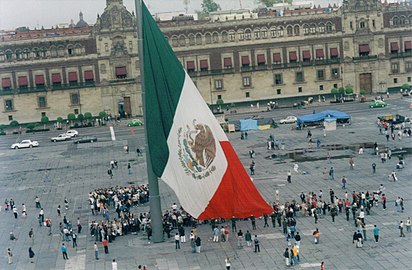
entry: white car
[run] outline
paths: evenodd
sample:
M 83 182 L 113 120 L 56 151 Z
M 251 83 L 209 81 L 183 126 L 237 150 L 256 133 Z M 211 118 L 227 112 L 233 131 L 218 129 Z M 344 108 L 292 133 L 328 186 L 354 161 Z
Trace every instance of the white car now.
M 13 144 L 11 147 L 13 149 L 27 148 L 38 147 L 39 145 L 40 144 L 36 141 L 28 140 L 22 140 L 21 142 Z
M 78 131 L 74 130 L 68 130 L 65 134 L 71 137 L 77 137 L 78 135 Z
M 284 119 L 281 119 L 280 122 L 280 124 L 288 124 L 295 123 L 297 121 L 297 117 L 293 116 L 288 116 Z
M 53 142 L 62 141 L 70 140 L 71 138 L 72 137 L 66 134 L 58 134 L 60 135 L 51 138 L 52 143 Z

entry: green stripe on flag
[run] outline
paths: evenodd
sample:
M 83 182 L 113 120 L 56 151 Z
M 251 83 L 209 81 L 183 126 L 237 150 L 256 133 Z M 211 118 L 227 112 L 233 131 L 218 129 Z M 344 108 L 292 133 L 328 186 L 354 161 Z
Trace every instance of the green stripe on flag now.
M 179 100 L 185 77 L 184 70 L 164 36 L 158 27 L 144 3 L 143 2 L 142 8 L 144 59 L 145 100 L 146 112 L 146 121 L 145 126 L 147 130 L 150 156 L 154 173 L 159 177 L 161 176 L 168 160 L 169 154 L 167 140 L 171 128 L 173 124 L 173 120 Z

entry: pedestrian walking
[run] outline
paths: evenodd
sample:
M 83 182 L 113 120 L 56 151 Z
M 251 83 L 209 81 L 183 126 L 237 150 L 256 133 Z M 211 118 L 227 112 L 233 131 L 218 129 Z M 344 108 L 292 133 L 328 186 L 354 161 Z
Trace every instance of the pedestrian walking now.
M 318 228 L 316 228 L 316 229 L 313 233 L 314 239 L 314 243 L 317 244 L 319 243 L 320 239 L 320 233 Z
M 257 236 L 258 235 L 255 235 L 254 240 L 254 248 L 255 246 L 254 252 L 257 253 L 255 252 L 260 252 L 260 245 L 259 240 Z
M 405 235 L 403 231 L 404 229 L 404 225 L 403 221 L 400 221 L 399 226 L 400 233 L 400 237 L 405 237 Z
M 31 228 L 28 235 L 29 235 L 29 237 L 33 242 L 34 240 L 34 233 L 33 228 Z
M 249 248 L 252 244 L 252 236 L 250 232 L 249 231 L 248 229 L 245 235 L 245 240 L 247 244 L 247 245 Z
M 342 189 L 346 189 L 347 180 L 345 176 L 343 176 L 341 180 L 342 184 Z
M 285 263 L 286 266 L 290 266 L 290 255 L 289 250 L 290 249 L 286 248 L 284 253 Z
M 36 195 L 34 202 L 35 200 L 35 207 L 37 208 L 41 208 L 40 198 L 37 196 Z
M 107 237 L 102 241 L 102 246 L 103 244 L 105 254 L 108 254 L 109 252 L 108 246 L 108 242 Z
M 249 170 L 250 168 L 250 173 L 251 175 L 255 175 L 255 164 L 253 160 L 252 163 L 250 165 Z
M 327 168 L 326 170 L 325 166 L 322 173 L 323 177 L 323 180 L 327 180 L 328 178 Z
M 225 262 L 225 266 L 227 270 L 230 270 L 231 265 L 231 261 L 230 261 L 229 257 L 226 257 Z
M 355 166 L 354 160 L 352 156 L 349 160 L 350 169 L 353 170 Z
M 291 183 L 291 172 L 292 171 L 288 170 L 287 175 L 287 182 L 290 183 Z
M 57 208 L 57 213 L 58 217 L 61 217 L 61 207 L 59 204 Z
M 330 180 L 334 180 L 334 168 L 332 167 L 330 167 L 329 174 Z
M 242 230 L 239 230 L 237 234 L 237 244 L 238 248 L 242 248 L 243 246 L 243 234 Z
M 98 260 L 99 260 L 99 252 L 98 247 L 96 242 L 95 241 L 94 245 L 95 259 Z
M 13 262 L 13 256 L 12 252 L 10 248 L 8 248 L 7 251 L 8 264 L 12 264 Z
M 76 233 L 73 232 L 72 235 L 72 240 L 73 244 L 72 242 L 72 247 L 75 248 L 78 246 L 77 243 L 77 237 Z
M 319 269 L 324 270 L 325 270 L 325 265 L 323 260 L 321 263 L 321 268 Z
M 65 198 L 64 197 L 65 209 L 68 210 L 69 208 L 69 203 L 67 199 Z
M 379 239 L 379 231 L 380 229 L 376 226 L 378 225 L 374 225 L 373 234 L 374 234 L 375 242 L 378 243 Z
M 113 173 L 111 168 L 109 168 L 107 172 L 111 180 L 113 177 Z
M 82 226 L 80 222 L 80 216 L 79 218 L 78 216 L 77 221 L 78 234 L 80 234 L 82 230 Z
M 18 217 L 18 211 L 16 206 L 13 206 L 12 210 L 13 208 L 13 214 L 16 220 Z
M 376 172 L 376 163 L 372 163 L 372 173 L 375 174 Z
M 113 259 L 112 262 L 112 270 L 118 270 L 118 265 L 115 259 Z
M 138 148 L 136 149 L 137 155 L 138 156 L 142 156 L 142 152 L 140 148 Z
M 252 230 L 256 230 L 256 221 L 254 215 L 251 215 L 250 220 L 251 220 Z
M 28 254 L 29 252 L 29 258 L 31 263 L 34 263 L 33 257 L 34 259 L 35 254 L 32 249 L 32 247 L 29 247 Z
M 131 166 L 130 161 L 127 166 L 128 170 L 128 173 L 129 175 L 132 174 Z
M 67 252 L 67 248 L 64 243 L 62 243 L 61 248 L 62 255 L 64 260 L 68 260 L 69 259 L 68 256 Z
M 411 219 L 412 218 L 408 217 L 405 223 L 406 227 L 406 230 L 409 234 L 411 231 Z

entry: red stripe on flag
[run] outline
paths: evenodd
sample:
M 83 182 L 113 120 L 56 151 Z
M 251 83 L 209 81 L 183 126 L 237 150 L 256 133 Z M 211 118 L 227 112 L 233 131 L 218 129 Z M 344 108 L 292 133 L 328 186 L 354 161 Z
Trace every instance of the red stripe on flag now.
M 262 216 L 264 214 L 269 214 L 273 212 L 271 207 L 262 197 L 251 180 L 238 157 L 231 144 L 227 141 L 220 142 L 228 163 L 228 166 L 221 182 L 205 210 L 198 218 L 200 220 L 207 220 L 215 218 L 222 218 L 229 219 L 233 217 L 240 218 L 245 218 L 253 215 L 256 217 Z

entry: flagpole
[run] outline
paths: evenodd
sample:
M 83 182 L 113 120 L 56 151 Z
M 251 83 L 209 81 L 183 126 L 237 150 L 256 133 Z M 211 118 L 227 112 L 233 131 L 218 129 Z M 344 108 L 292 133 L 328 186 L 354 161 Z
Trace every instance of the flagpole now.
M 145 128 L 146 150 L 146 158 L 147 170 L 149 189 L 149 199 L 150 211 L 152 234 L 152 241 L 155 243 L 164 242 L 162 216 L 158 179 L 154 173 L 152 167 L 148 142 L 147 128 Z M 145 91 L 144 68 L 144 63 L 143 59 L 144 55 L 143 42 L 143 32 L 142 9 L 142 0 L 135 0 L 136 17 L 137 21 L 138 41 L 138 50 L 140 69 L 140 76 L 144 121 L 145 125 L 147 122 L 147 118 L 145 102 Z

